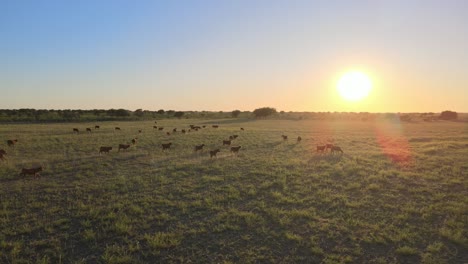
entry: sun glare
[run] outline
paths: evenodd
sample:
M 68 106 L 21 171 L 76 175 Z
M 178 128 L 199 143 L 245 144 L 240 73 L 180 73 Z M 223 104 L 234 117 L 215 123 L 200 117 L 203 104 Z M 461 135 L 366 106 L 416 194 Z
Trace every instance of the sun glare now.
M 337 84 L 337 88 L 339 93 L 345 100 L 352 101 L 358 101 L 368 96 L 369 93 L 372 87 L 371 81 L 367 75 L 361 72 L 357 71 L 350 71 L 341 76 Z

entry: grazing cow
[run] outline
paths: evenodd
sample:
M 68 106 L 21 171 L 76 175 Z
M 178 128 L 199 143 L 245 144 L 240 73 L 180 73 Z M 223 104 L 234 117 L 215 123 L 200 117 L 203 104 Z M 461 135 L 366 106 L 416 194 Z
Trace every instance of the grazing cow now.
M 192 124 L 191 124 L 188 126 L 192 129 L 196 126 Z
M 0 149 L 0 154 L 6 155 L 7 154 L 5 150 L 4 149 Z
M 73 128 L 73 132 L 78 134 L 79 133 L 79 129 L 77 128 Z
M 206 128 L 206 125 L 201 126 L 204 128 Z
M 153 126 L 153 129 L 157 129 L 158 127 L 157 126 Z
M 231 145 L 231 140 L 223 140 L 223 146 L 226 145 Z
M 238 137 L 238 135 L 232 135 L 233 139 L 237 139 Z
M 288 138 L 288 136 L 286 135 L 282 135 L 283 140 L 287 140 Z
M 301 136 L 298 136 L 297 141 L 298 143 L 301 142 L 302 139 Z
M 18 141 L 17 139 L 12 139 L 14 140 L 7 140 L 7 145 L 10 147 L 14 146 Z
M 167 149 L 171 149 L 170 148 L 172 144 L 173 143 L 168 143 L 164 144 L 164 143 L 160 145 L 162 145 L 162 149 L 163 151 Z
M 111 149 L 112 151 L 112 147 L 105 147 L 101 146 L 99 152 L 100 156 L 102 152 L 103 153 L 109 153 L 110 151 Z
M 210 158 L 215 157 L 217 157 L 217 153 L 220 152 L 220 149 L 217 149 L 210 151 Z
M 326 145 L 320 146 L 321 145 L 317 145 L 316 152 L 322 152 L 323 153 L 326 149 Z
M 126 150 L 131 146 L 128 144 L 119 144 L 118 150 L 120 153 L 121 148 L 122 150 Z
M 229 136 L 229 140 L 233 140 L 235 138 L 232 136 L 233 135 Z
M 166 135 L 170 136 L 172 134 L 170 132 L 166 132 Z
M 89 134 L 90 133 L 92 132 L 91 128 L 86 128 L 86 130 Z
M 33 175 L 34 175 L 34 178 L 36 178 L 40 177 L 39 171 L 40 173 L 43 169 L 42 166 L 38 167 L 29 169 L 22 168 L 20 175 L 20 176 Z
M 242 131 L 244 131 L 244 128 L 242 127 L 239 129 Z
M 184 134 L 187 132 L 185 131 L 187 130 L 183 129 L 180 131 Z
M 177 128 L 175 128 L 174 127 L 173 132 L 177 132 Z
M 231 152 L 237 154 L 239 151 L 241 147 L 242 146 L 238 146 L 236 147 L 231 147 Z
M 343 149 L 342 151 L 341 147 L 337 146 L 332 146 L 331 151 L 332 155 L 333 154 L 336 152 L 341 152 L 342 155 L 343 153 Z
M 194 149 L 195 152 L 200 151 L 198 150 L 202 151 L 204 146 L 206 145 L 204 144 L 200 144 L 202 145 L 196 145 Z
M 0 160 L 4 161 L 5 159 L 5 155 L 2 153 L 0 153 Z
M 99 125 L 95 125 L 95 129 L 100 129 L 100 126 Z
M 115 127 L 115 130 L 119 130 L 120 132 L 121 128 L 119 127 Z
M 137 142 L 138 138 L 135 138 L 131 140 L 131 141 L 134 146 Z
M 326 149 L 332 149 L 333 148 L 333 144 L 326 144 Z
M 159 127 L 158 130 L 161 131 L 165 128 L 163 127 Z
M 140 130 L 138 130 L 139 133 L 143 133 L 142 132 L 141 128 Z
M 218 125 L 212 125 L 213 128 L 218 128 L 220 126 Z

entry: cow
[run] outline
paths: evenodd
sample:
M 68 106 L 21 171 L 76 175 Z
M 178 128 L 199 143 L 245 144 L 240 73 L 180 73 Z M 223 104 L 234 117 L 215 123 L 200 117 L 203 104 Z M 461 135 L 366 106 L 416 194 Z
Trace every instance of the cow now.
M 115 127 L 115 130 L 119 130 L 120 132 L 121 128 L 119 127 Z
M 231 153 L 233 153 L 237 154 L 239 151 L 241 147 L 242 146 L 239 146 L 235 147 L 231 147 Z
M 95 125 L 95 129 L 100 129 L 100 126 L 99 125 Z
M 170 136 L 172 134 L 170 132 L 166 132 L 166 135 Z
M 242 127 L 239 129 L 242 131 L 244 131 L 244 128 Z
M 226 145 L 231 145 L 231 140 L 223 140 L 223 146 Z
M 92 132 L 91 128 L 86 128 L 86 130 L 89 134 L 90 133 Z
M 175 128 L 171 131 L 176 132 L 177 132 L 177 128 Z
M 316 152 L 322 152 L 323 153 L 326 149 L 326 145 L 320 146 L 321 145 L 317 145 L 316 150 Z
M 119 144 L 118 150 L 120 153 L 121 148 L 122 150 L 126 150 L 131 146 L 128 144 Z
M 282 135 L 283 140 L 285 141 L 289 138 L 288 137 L 287 135 Z
M 331 144 L 326 144 L 325 147 L 326 145 L 326 149 L 333 149 L 331 148 L 335 145 Z
M 212 125 L 213 128 L 218 128 L 220 126 L 218 125 Z
M 302 140 L 301 136 L 298 136 L 297 141 L 298 143 L 302 141 Z
M 184 134 L 187 132 L 185 131 L 187 130 L 183 129 L 180 131 Z
M 4 161 L 5 159 L 5 154 L 1 153 L 0 154 L 0 160 Z
M 201 126 L 204 128 L 206 128 L 206 125 Z
M 336 152 L 341 152 L 342 155 L 343 153 L 343 149 L 342 151 L 341 147 L 337 146 L 332 146 L 331 151 L 332 155 L 333 154 Z
M 29 169 L 23 168 L 22 169 L 20 173 L 20 176 L 33 175 L 34 175 L 34 178 L 39 178 L 40 176 L 39 171 L 40 173 L 43 169 L 42 166 L 40 166 L 38 167 Z
M 133 138 L 131 141 L 134 146 L 137 142 L 138 138 Z
M 220 149 L 216 149 L 211 151 L 210 152 L 210 158 L 217 157 L 217 153 L 220 152 Z
M 156 124 L 157 124 L 157 121 L 153 122 Z
M 99 152 L 100 156 L 102 152 L 103 153 L 109 153 L 110 151 L 111 149 L 112 151 L 112 147 L 107 147 L 101 146 Z
M 163 127 L 159 127 L 158 130 L 161 131 L 165 128 Z
M 7 145 L 10 147 L 14 146 L 18 141 L 17 139 L 12 139 L 14 140 L 7 140 Z
M 0 154 L 6 155 L 7 154 L 5 150 L 4 149 L 0 149 Z
M 233 139 L 237 139 L 238 137 L 238 135 L 232 135 Z
M 143 133 L 142 132 L 141 128 L 140 130 L 138 130 L 139 133 Z
M 205 144 L 200 144 L 202 145 L 196 145 L 194 149 L 195 152 L 200 151 L 198 150 L 203 151 L 203 146 L 204 148 Z
M 79 129 L 77 128 L 73 128 L 73 133 L 77 133 L 78 134 L 79 133 Z
M 157 129 L 158 127 L 157 126 L 153 126 L 153 129 Z
M 164 144 L 164 143 L 160 145 L 162 145 L 162 149 L 163 151 L 167 149 L 171 149 L 170 148 L 172 144 L 173 143 L 168 143 Z

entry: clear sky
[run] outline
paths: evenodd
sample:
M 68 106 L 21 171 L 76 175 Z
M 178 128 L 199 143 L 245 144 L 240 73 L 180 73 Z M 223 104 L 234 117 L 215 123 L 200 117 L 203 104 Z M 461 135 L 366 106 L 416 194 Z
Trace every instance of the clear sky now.
M 90 0 L 70 1 L 2 0 L 0 6 L 0 108 L 83 109 L 100 109 L 117 108 L 159 110 L 252 110 L 258 107 L 268 106 L 287 111 L 359 111 L 382 112 L 438 112 L 444 110 L 468 112 L 468 1 L 434 0 L 359 0 L 325 1 L 297 0 L 216 0 L 166 1 Z M 368 97 L 358 102 L 347 102 L 338 95 L 336 85 L 340 75 L 349 70 L 359 70 L 366 73 L 372 80 L 373 88 Z

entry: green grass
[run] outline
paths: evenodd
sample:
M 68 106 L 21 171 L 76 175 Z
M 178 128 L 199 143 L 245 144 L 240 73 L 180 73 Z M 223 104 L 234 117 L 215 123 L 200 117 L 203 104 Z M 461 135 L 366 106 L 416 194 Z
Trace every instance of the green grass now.
M 207 125 L 205 129 L 183 135 L 179 132 L 170 136 L 152 129 L 154 122 L 101 122 L 101 129 L 89 134 L 72 134 L 72 128 L 94 127 L 94 124 L 28 124 L 0 125 L 1 148 L 7 151 L 7 161 L 0 163 L 0 263 L 177 263 L 184 262 L 207 263 L 414 263 L 468 263 L 468 127 L 466 123 L 438 122 L 415 123 L 276 120 L 253 121 L 241 119 L 205 120 L 182 120 L 158 120 L 165 130 L 188 128 L 188 124 Z M 331 141 L 343 148 L 344 155 L 317 154 L 314 147 Z M 40 179 L 18 176 L 21 169 L 37 165 L 45 166 Z M 231 155 L 228 147 L 222 147 L 222 140 L 234 134 L 240 135 L 233 144 L 243 146 L 237 156 Z M 125 144 L 135 137 L 139 138 L 138 144 L 127 151 L 117 152 L 117 144 Z M 110 154 L 98 155 L 99 146 L 114 146 Z M 222 149 L 217 158 L 210 159 L 208 151 L 217 148 Z M 163 152 L 159 144 L 173 142 L 172 150 Z M 14 148 L 6 147 L 6 139 L 20 140 Z M 204 152 L 194 154 L 193 146 L 206 144 Z M 289 141 L 283 142 L 281 134 L 289 135 Z M 297 136 L 303 137 L 301 144 L 294 141 Z M 220 124 L 218 129 L 210 128 L 213 123 Z M 120 126 L 123 130 L 114 132 L 114 126 Z

